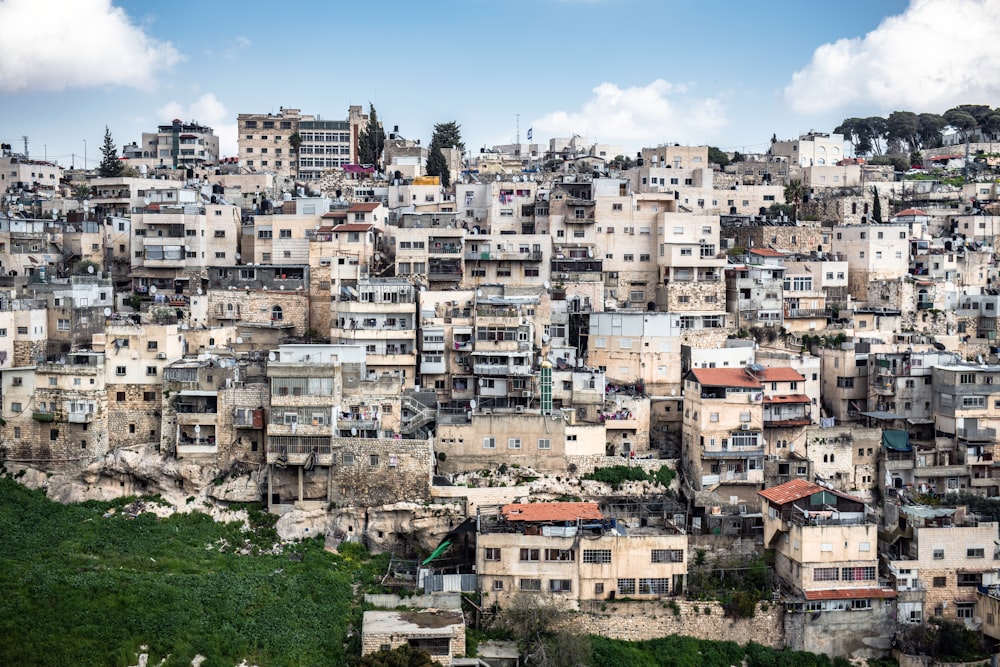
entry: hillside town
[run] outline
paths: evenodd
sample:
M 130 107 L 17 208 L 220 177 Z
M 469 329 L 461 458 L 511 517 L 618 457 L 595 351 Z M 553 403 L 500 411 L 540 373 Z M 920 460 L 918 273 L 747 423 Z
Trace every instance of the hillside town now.
M 404 596 L 376 595 L 364 617 L 364 653 L 406 646 L 425 650 L 443 665 L 517 665 L 517 648 L 493 642 L 466 656 L 466 629 L 531 596 L 562 609 L 590 634 L 643 640 L 675 633 L 855 658 L 903 654 L 910 637 L 934 619 L 954 622 L 994 646 L 1000 639 L 1000 499 L 1000 360 L 996 335 L 1000 329 L 1000 128 L 944 128 L 936 146 L 904 151 L 904 166 L 867 156 L 850 128 L 772 139 L 765 153 L 726 153 L 705 145 L 662 144 L 638 150 L 566 137 L 465 150 L 456 122 L 439 125 L 429 145 L 381 125 L 371 107 L 320 116 L 293 108 L 237 115 L 238 156 L 222 157 L 214 128 L 176 118 L 118 146 L 108 133 L 101 165 L 60 166 L 4 142 L 0 154 L 0 460 L 4 470 L 61 502 L 159 494 L 182 510 L 260 502 L 288 539 L 320 535 L 331 549 L 350 541 L 393 556 L 381 585 Z

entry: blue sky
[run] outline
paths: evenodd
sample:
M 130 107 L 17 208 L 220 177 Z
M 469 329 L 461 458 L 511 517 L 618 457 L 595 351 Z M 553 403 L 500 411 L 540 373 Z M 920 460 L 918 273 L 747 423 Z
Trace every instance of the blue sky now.
M 717 2 L 670 0 L 473 0 L 350 2 L 304 1 L 291 3 L 119 0 L 0 0 L 0 141 L 22 147 L 22 135 L 29 135 L 31 156 L 81 164 L 86 139 L 89 165 L 96 165 L 106 124 L 119 146 L 176 117 L 214 126 L 227 156 L 235 152 L 235 115 L 293 107 L 328 118 L 345 118 L 348 105 L 374 103 L 387 130 L 398 124 L 403 136 L 428 142 L 435 122 L 458 121 L 468 149 L 514 141 L 518 113 L 522 142 L 530 126 L 536 142 L 576 133 L 590 140 L 623 145 L 628 151 L 665 142 L 716 145 L 728 150 L 764 150 L 772 133 L 786 139 L 810 130 L 829 131 L 845 117 L 888 113 L 896 109 L 939 112 L 961 102 L 1000 105 L 1000 42 L 993 33 L 1000 22 L 1000 0 L 841 0 L 837 3 L 783 0 Z

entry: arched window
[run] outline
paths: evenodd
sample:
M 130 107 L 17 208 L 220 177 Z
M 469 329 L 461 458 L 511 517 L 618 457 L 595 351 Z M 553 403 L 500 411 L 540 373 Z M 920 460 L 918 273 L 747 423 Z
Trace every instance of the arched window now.
M 280 305 L 274 305 L 271 310 L 271 321 L 281 321 L 283 318 L 283 313 L 282 309 Z

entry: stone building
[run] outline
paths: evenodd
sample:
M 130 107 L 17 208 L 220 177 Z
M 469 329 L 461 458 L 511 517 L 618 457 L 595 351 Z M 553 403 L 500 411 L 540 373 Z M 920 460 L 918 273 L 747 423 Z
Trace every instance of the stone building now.
M 785 623 L 788 648 L 848 657 L 875 657 L 887 653 L 894 629 L 896 591 L 880 582 L 878 574 L 877 525 L 864 503 L 859 499 L 805 480 L 798 479 L 759 492 L 761 510 L 764 516 L 764 546 L 775 550 L 774 570 L 781 581 L 781 598 L 786 610 Z
M 464 616 L 460 610 L 425 610 L 421 611 L 364 611 L 362 623 L 362 655 L 368 655 L 383 650 L 392 650 L 405 645 L 428 652 L 434 661 L 442 665 L 452 665 L 452 658 L 464 655 L 466 648 Z
M 934 616 L 969 623 L 976 616 L 977 588 L 990 583 L 995 570 L 997 523 L 984 521 L 960 507 L 933 507 L 885 503 L 886 525 L 884 534 L 885 562 L 899 595 L 898 618 L 900 622 L 921 622 Z
M 556 603 L 569 608 L 577 608 L 582 601 L 611 601 L 617 598 L 658 599 L 681 593 L 686 585 L 688 536 L 660 517 L 609 516 L 591 502 L 510 503 L 491 510 L 480 507 L 476 551 L 476 570 L 481 591 L 502 605 L 518 594 L 549 595 Z
M 333 456 L 336 460 L 329 470 L 330 502 L 338 506 L 371 507 L 403 502 L 418 503 L 430 500 L 431 479 L 434 467 L 434 451 L 430 440 L 384 438 L 333 437 Z

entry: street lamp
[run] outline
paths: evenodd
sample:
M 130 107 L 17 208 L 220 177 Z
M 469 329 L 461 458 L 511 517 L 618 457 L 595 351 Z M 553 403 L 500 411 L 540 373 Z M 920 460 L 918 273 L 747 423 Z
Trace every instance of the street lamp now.
M 84 148 L 85 146 L 84 165 L 84 169 L 86 172 L 87 168 L 87 140 L 83 138 Z

